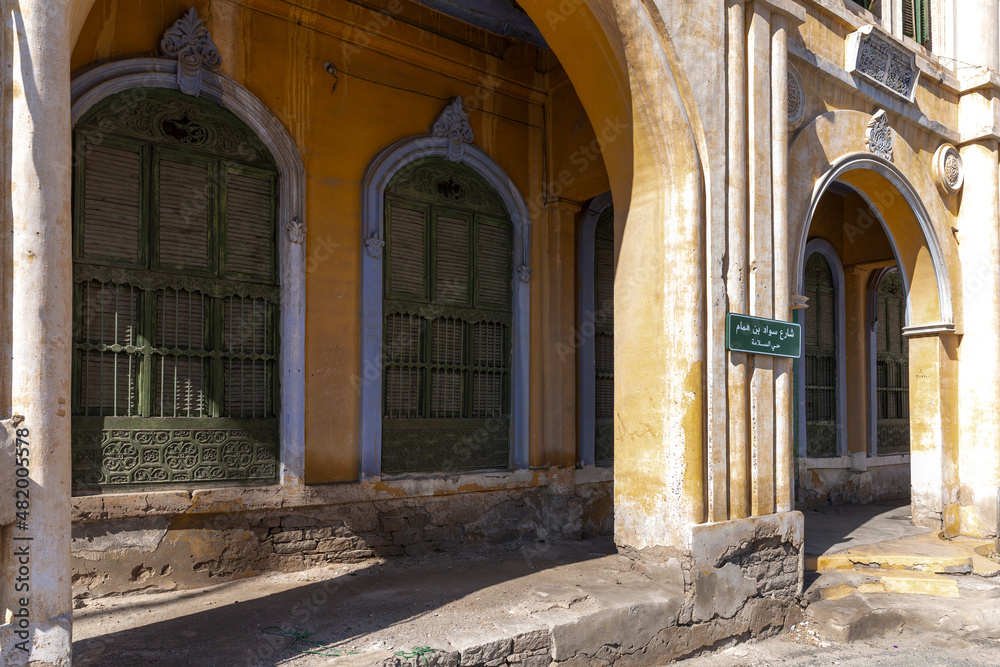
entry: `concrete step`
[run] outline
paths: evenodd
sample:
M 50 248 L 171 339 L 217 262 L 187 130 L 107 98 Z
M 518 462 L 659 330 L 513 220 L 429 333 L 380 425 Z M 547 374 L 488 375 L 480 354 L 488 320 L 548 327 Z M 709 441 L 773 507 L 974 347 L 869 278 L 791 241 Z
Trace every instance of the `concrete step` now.
M 849 571 L 859 569 L 913 571 L 944 574 L 973 574 L 985 577 L 1000 577 L 1000 561 L 989 556 L 996 554 L 994 541 L 966 538 L 944 539 L 942 533 L 929 533 L 922 535 L 851 548 L 839 553 L 806 556 L 806 570 L 822 572 Z

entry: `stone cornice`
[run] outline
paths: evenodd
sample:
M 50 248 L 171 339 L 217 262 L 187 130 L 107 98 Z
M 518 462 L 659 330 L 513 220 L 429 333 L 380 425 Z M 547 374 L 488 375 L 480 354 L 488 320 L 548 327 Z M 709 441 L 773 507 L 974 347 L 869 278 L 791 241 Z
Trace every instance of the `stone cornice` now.
M 748 5 L 750 3 L 768 8 L 773 13 L 777 13 L 783 16 L 788 20 L 790 29 L 804 23 L 806 19 L 806 10 L 799 4 L 793 0 L 747 0 Z
M 840 66 L 828 60 L 797 43 L 789 41 L 789 53 L 816 71 L 822 76 L 844 87 L 850 88 L 886 110 L 892 112 L 953 143 L 959 142 L 962 136 L 953 129 L 939 122 L 930 119 L 920 111 L 918 107 L 903 100 L 866 80 L 855 78 Z M 799 68 L 800 74 L 805 73 L 809 69 Z

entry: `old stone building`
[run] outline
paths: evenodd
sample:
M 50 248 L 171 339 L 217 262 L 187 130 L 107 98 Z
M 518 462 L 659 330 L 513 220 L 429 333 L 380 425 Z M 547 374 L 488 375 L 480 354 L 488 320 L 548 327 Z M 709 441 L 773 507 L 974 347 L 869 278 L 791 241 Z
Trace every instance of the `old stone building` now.
M 3 211 L 0 403 L 7 426 L 0 641 L 4 664 L 69 664 L 73 598 L 201 586 L 254 574 L 371 558 L 459 551 L 484 544 L 569 539 L 612 533 L 621 553 L 679 571 L 690 603 L 675 623 L 706 625 L 710 643 L 748 630 L 724 621 L 731 602 L 704 593 L 729 586 L 756 615 L 756 630 L 781 628 L 802 587 L 803 507 L 910 495 L 914 522 L 953 534 L 996 539 L 1000 523 L 1000 4 L 991 0 L 479 0 L 154 0 L 25 0 L 5 6 Z M 800 324 L 795 355 L 752 353 L 730 348 L 729 313 Z

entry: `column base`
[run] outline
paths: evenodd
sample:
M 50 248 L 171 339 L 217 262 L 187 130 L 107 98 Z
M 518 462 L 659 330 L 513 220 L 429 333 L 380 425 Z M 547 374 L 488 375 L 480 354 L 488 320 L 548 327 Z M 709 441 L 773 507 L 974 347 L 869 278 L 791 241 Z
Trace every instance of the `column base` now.
M 19 627 L 18 619 L 14 618 L 12 622 L 0 625 L 0 663 L 7 667 L 18 667 L 30 665 L 32 667 L 71 667 L 72 636 L 70 614 L 43 622 L 30 621 L 26 629 Z

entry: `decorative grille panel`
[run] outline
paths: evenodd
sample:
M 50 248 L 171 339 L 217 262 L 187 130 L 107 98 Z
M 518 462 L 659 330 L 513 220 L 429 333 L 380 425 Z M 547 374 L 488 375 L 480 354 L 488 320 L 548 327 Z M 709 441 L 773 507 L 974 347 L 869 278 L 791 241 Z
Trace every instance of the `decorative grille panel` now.
M 84 149 L 85 172 L 83 179 L 83 256 L 87 258 L 109 258 L 125 260 L 135 264 L 139 261 L 139 242 L 141 223 L 141 162 L 139 151 L 87 143 Z
M 83 315 L 77 326 L 75 347 L 84 381 L 79 385 L 79 402 L 75 409 L 76 414 L 134 416 L 138 411 L 136 384 L 139 365 L 137 332 L 139 292 L 128 286 L 89 281 L 79 286 L 78 292 Z

